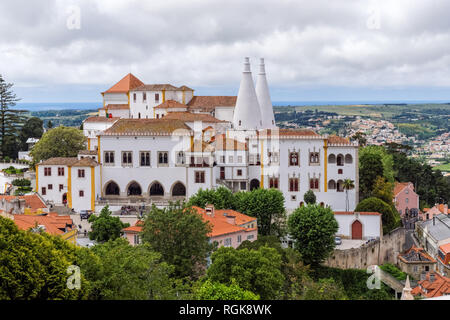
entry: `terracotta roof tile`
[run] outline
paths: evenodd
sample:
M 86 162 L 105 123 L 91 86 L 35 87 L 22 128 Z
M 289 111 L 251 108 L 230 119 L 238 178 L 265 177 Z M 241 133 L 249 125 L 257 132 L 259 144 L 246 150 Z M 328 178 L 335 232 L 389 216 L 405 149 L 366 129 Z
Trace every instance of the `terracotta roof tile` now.
M 114 117 L 110 118 L 97 116 L 93 116 L 84 120 L 84 122 L 114 122 L 120 119 L 119 117 Z
M 332 135 L 327 138 L 329 144 L 350 144 L 350 140 L 347 138 L 341 137 L 334 135 Z
M 160 109 L 181 108 L 187 109 L 187 105 L 183 104 L 180 103 L 174 100 L 166 100 L 166 101 L 156 106 L 155 107 L 155 108 Z
M 77 157 L 54 157 L 56 158 L 51 158 L 41 162 L 41 163 L 37 164 L 38 166 L 47 165 L 58 165 L 73 166 L 88 167 L 97 166 L 98 164 L 96 161 L 91 158 L 87 157 L 79 160 L 78 159 Z
M 99 109 L 100 110 L 126 110 L 130 109 L 129 105 L 127 104 L 109 104 L 104 107 Z
M 199 121 L 213 123 L 220 123 L 227 122 L 218 119 L 208 114 L 197 113 L 183 112 L 169 112 L 162 118 L 165 119 L 170 119 L 181 120 L 186 122 L 190 122 Z
M 181 91 L 180 89 L 170 84 L 142 84 L 142 85 L 133 89 L 133 91 L 163 91 L 161 90 L 170 91 L 176 91 L 180 90 Z
M 394 191 L 393 190 L 394 196 L 396 196 L 405 188 L 411 183 L 409 182 L 402 182 L 404 183 L 395 182 Z
M 228 138 L 226 138 L 225 134 L 221 134 L 214 137 L 213 143 L 215 147 L 215 150 L 220 150 L 224 151 L 231 150 L 239 151 L 239 150 L 243 151 L 248 150 L 246 143 L 240 142 L 234 139 Z
M 16 196 L 8 195 L 0 195 L 0 201 L 4 199 L 9 202 L 12 200 L 17 199 L 24 199 L 26 207 L 30 208 L 32 212 L 36 212 L 39 209 L 44 209 L 48 207 L 45 204 L 39 196 L 35 194 L 31 194 L 33 195 Z
M 356 212 L 340 211 L 335 211 L 334 214 L 337 215 L 354 215 L 355 213 Z M 376 212 L 357 212 L 361 215 L 381 215 L 380 213 Z
M 131 90 L 137 87 L 144 85 L 144 83 L 132 74 L 130 73 L 127 75 L 109 89 L 103 93 L 127 93 Z
M 179 120 L 161 119 L 121 119 L 116 122 L 109 128 L 101 133 L 99 135 L 170 135 L 176 132 L 182 135 L 189 134 L 190 136 L 191 130 L 184 122 Z
M 82 150 L 77 153 L 80 155 L 97 155 L 97 150 Z
M 33 228 L 37 225 L 45 225 L 45 232 L 46 232 L 52 235 L 61 235 L 68 231 L 72 230 L 73 226 L 73 222 L 70 216 L 60 216 L 53 214 L 47 215 L 42 215 L 37 216 L 31 215 L 13 215 L 14 221 L 19 228 L 19 229 L 26 230 Z
M 216 106 L 217 107 L 235 107 L 237 98 L 236 96 L 194 96 L 188 104 L 189 109 L 198 109 L 209 112 L 214 110 Z

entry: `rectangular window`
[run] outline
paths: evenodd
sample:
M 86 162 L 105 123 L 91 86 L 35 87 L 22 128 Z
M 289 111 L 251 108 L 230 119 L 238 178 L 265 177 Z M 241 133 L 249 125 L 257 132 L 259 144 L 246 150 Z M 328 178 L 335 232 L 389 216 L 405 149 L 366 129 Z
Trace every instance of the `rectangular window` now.
M 140 236 L 138 235 L 134 235 L 134 242 L 136 245 L 140 244 Z
M 64 176 L 64 167 L 58 167 L 58 176 Z
M 248 235 L 247 238 L 247 240 L 250 240 L 254 238 L 254 235 Z
M 220 162 L 223 163 L 225 163 L 225 156 L 221 156 L 220 158 Z
M 84 197 L 84 191 L 83 190 L 79 190 L 79 197 Z
M 64 185 L 63 184 L 59 184 L 59 189 L 60 193 L 64 188 Z
M 51 176 L 51 167 L 47 167 L 45 168 L 44 169 L 44 176 Z
M 247 189 L 247 185 L 246 182 L 240 182 L 240 189 L 242 190 L 246 190 Z
M 53 189 L 53 185 L 52 184 L 48 184 L 48 190 L 52 190 Z
M 310 189 L 313 190 L 318 191 L 319 189 L 319 179 L 317 178 L 314 178 L 310 179 Z
M 278 189 L 279 179 L 277 178 L 269 178 L 269 188 L 273 188 Z
M 132 166 L 132 152 L 130 151 L 126 151 L 122 152 L 122 166 Z
M 168 164 L 168 152 L 162 151 L 164 152 L 158 152 L 158 165 L 161 166 L 167 166 Z
M 144 91 L 143 96 L 143 102 L 146 102 L 147 98 L 146 99 L 146 94 Z
M 159 93 L 156 93 L 155 96 L 155 102 L 157 102 L 158 104 L 159 100 Z
M 289 155 L 289 166 L 295 166 L 299 165 L 299 153 L 297 152 L 290 152 Z
M 290 178 L 289 181 L 289 191 L 292 192 L 298 192 L 299 190 L 299 179 L 297 178 Z
M 150 152 L 148 151 L 143 151 L 145 152 L 140 152 L 140 166 L 150 166 Z
M 136 104 L 136 93 L 133 93 L 133 100 Z
M 242 163 L 243 161 L 243 160 L 242 156 L 238 156 L 238 160 L 237 161 L 238 163 Z
M 205 171 L 195 171 L 195 183 L 205 183 Z
M 78 169 L 78 177 L 80 178 L 84 178 L 85 176 L 85 170 L 83 169 Z
M 114 151 L 105 151 L 104 154 L 104 163 L 108 165 L 114 165 L 115 160 L 114 157 Z
M 237 176 L 242 176 L 242 169 L 238 169 L 237 172 Z
M 229 238 L 226 238 L 224 241 L 224 246 L 227 247 L 231 247 L 232 242 L 231 240 L 233 239 Z
M 310 164 L 318 164 L 320 163 L 319 159 L 320 159 L 319 157 L 319 153 L 317 152 L 310 152 L 309 161 Z
M 229 156 L 229 163 L 233 163 L 233 156 Z
M 46 195 L 46 188 L 44 187 L 41 188 L 41 193 L 42 195 Z
M 240 235 L 238 235 L 237 240 L 238 243 L 241 243 L 242 239 L 242 236 Z

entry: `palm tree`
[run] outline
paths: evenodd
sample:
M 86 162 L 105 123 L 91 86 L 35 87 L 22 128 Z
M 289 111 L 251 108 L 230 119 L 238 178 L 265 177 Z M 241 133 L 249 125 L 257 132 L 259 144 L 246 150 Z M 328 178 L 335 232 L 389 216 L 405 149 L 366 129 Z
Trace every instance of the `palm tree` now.
M 348 190 L 355 188 L 354 181 L 350 179 L 345 179 L 343 182 L 343 187 L 345 191 L 346 189 L 346 211 L 349 211 L 349 203 L 348 194 Z

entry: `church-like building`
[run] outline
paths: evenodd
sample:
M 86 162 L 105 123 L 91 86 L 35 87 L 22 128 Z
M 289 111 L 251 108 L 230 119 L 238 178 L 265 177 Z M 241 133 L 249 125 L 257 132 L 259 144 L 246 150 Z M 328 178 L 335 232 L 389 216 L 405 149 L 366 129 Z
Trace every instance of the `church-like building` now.
M 281 129 L 276 126 L 263 59 L 261 59 L 255 87 L 253 80 L 249 59 L 245 58 L 243 75 L 237 96 L 196 96 L 193 89 L 185 85 L 179 87 L 169 84 L 145 84 L 130 73 L 103 93 L 103 105 L 97 116 L 87 118 L 82 125 L 87 141 L 87 150 L 81 151 L 77 158 L 53 158 L 37 164 L 36 184 L 37 190 L 43 198 L 55 204 L 66 204 L 75 210 L 98 210 L 106 204 L 113 208 L 125 205 L 138 206 L 151 203 L 163 205 L 173 200 L 188 198 L 199 190 L 224 186 L 235 192 L 257 188 L 276 188 L 284 193 L 286 208 L 290 211 L 302 205 L 304 193 L 313 189 L 319 203 L 330 206 L 335 211 L 353 211 L 358 201 L 358 144 L 342 137 L 321 135 L 311 130 L 301 129 Z M 348 191 L 348 205 L 343 183 L 345 179 L 354 180 L 355 188 Z

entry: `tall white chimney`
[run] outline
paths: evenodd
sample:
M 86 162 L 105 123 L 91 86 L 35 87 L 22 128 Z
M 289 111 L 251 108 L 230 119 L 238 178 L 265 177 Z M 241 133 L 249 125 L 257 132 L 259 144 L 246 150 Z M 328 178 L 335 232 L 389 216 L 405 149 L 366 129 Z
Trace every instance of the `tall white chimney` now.
M 233 127 L 238 130 L 256 130 L 262 128 L 262 120 L 260 108 L 257 97 L 250 68 L 249 58 L 246 56 L 244 64 L 244 69 L 235 107 L 233 118 Z
M 256 89 L 256 93 L 261 112 L 262 122 L 262 128 L 267 129 L 276 128 L 275 122 L 272 103 L 271 101 L 268 84 L 267 82 L 265 68 L 264 58 L 260 58 L 260 64 L 259 73 L 257 78 Z

